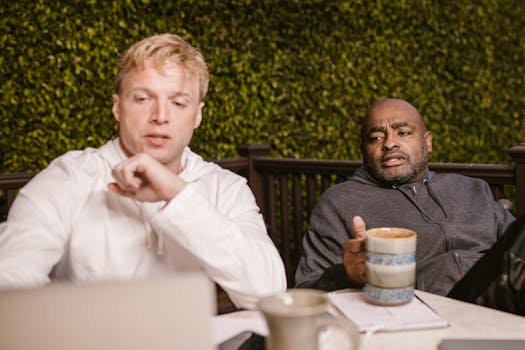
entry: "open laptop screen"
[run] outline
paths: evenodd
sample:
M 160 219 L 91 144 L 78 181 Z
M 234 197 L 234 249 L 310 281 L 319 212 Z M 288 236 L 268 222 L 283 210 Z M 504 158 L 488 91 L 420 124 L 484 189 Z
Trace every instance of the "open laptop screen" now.
M 211 330 L 211 317 L 216 311 L 215 291 L 213 283 L 204 275 L 192 273 L 151 280 L 89 284 L 54 283 L 42 288 L 22 290 L 0 291 L 0 349 L 11 350 L 39 350 L 43 349 L 66 350 L 134 350 L 143 350 L 148 349 L 163 350 L 186 349 L 207 350 L 212 349 Z

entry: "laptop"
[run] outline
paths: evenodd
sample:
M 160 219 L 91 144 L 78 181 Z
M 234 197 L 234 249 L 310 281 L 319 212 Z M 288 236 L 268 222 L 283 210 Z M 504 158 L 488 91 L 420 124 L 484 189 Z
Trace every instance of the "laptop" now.
M 90 284 L 78 284 L 59 282 L 35 289 L 4 291 L 0 291 L 0 349 L 5 350 L 147 350 L 176 350 L 180 349 L 205 350 L 213 349 L 211 331 L 211 317 L 215 314 L 216 306 L 215 289 L 213 284 L 205 275 L 197 273 L 170 276 L 162 279 Z

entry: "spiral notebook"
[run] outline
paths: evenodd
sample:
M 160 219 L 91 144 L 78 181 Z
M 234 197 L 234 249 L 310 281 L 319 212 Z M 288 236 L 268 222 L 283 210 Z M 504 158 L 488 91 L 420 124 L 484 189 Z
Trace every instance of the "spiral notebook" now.
M 392 331 L 409 330 L 431 328 L 440 328 L 448 326 L 448 322 L 440 316 L 433 310 L 416 296 L 408 303 L 397 306 L 380 306 L 371 304 L 367 301 L 363 292 L 357 292 L 353 291 L 343 292 L 336 292 L 328 293 L 330 300 L 337 308 L 342 313 L 356 324 L 360 332 L 372 333 L 380 331 Z

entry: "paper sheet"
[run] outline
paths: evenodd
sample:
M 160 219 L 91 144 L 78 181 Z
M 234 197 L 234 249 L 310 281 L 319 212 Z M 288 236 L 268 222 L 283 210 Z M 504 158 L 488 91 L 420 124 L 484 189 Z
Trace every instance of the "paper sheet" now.
M 214 344 L 217 345 L 245 331 L 250 331 L 258 334 L 264 336 L 268 334 L 266 323 L 263 317 L 259 314 L 255 314 L 250 317 L 238 317 L 226 315 L 212 317 L 212 339 Z
M 370 333 L 378 331 L 392 331 L 412 329 L 435 328 L 447 327 L 448 323 L 445 319 L 441 318 L 437 313 L 415 296 L 411 302 L 397 306 L 379 306 L 369 303 L 366 299 L 363 292 L 333 292 L 328 295 L 333 304 L 346 316 L 357 324 L 359 331 Z

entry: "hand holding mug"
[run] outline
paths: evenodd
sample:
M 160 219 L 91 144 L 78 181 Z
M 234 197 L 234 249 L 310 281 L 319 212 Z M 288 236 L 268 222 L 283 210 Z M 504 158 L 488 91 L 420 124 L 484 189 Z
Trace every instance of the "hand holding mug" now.
M 347 240 L 343 246 L 343 262 L 347 276 L 353 284 L 360 286 L 364 285 L 365 281 L 365 253 L 366 255 L 365 244 L 366 228 L 365 223 L 361 217 L 357 216 L 353 218 L 353 225 L 355 234 L 355 238 Z

